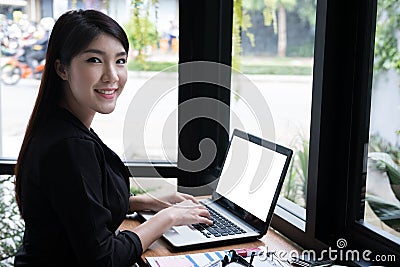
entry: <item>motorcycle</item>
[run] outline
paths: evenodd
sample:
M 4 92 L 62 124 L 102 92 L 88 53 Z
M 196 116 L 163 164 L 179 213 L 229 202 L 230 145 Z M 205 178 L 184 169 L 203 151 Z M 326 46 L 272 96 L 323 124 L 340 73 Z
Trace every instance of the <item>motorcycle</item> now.
M 9 85 L 14 85 L 18 83 L 22 77 L 24 79 L 30 77 L 37 79 L 41 79 L 44 68 L 45 62 L 45 58 L 39 62 L 36 61 L 35 67 L 33 70 L 27 65 L 26 60 L 26 55 L 29 49 L 33 49 L 33 47 L 26 47 L 19 50 L 13 55 L 6 60 L 4 64 L 1 68 L 1 72 L 0 76 L 3 83 Z

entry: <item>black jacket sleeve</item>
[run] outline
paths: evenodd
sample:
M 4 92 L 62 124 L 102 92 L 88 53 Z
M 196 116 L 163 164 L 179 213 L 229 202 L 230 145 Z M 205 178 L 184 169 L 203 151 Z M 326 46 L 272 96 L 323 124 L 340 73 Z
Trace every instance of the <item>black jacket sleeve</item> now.
M 77 138 L 68 138 L 52 147 L 42 163 L 47 166 L 44 169 L 42 184 L 52 206 L 56 212 L 57 220 L 65 230 L 68 240 L 77 260 L 81 266 L 130 266 L 138 260 L 142 253 L 141 241 L 137 235 L 130 231 L 123 231 L 116 234 L 113 230 L 115 219 L 113 213 L 110 209 L 111 205 L 107 196 L 110 178 L 105 168 L 106 164 L 104 154 L 100 145 L 92 140 Z

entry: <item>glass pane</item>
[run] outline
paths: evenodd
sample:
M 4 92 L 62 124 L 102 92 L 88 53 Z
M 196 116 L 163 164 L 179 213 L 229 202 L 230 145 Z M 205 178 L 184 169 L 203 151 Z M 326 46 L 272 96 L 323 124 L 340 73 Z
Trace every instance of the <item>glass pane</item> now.
M 122 1 L 105 1 L 101 0 L 87 1 L 80 0 L 76 1 L 55 1 L 51 6 L 45 0 L 34 6 L 30 6 L 31 1 L 27 1 L 27 7 L 11 7 L 1 9 L 0 19 L 2 30 L 2 43 L 1 66 L 25 51 L 23 45 L 34 43 L 42 34 L 41 22 L 44 15 L 55 19 L 67 10 L 79 8 L 100 10 L 108 14 L 120 23 L 126 31 L 130 42 L 130 51 L 128 63 L 129 74 L 127 83 L 114 112 L 108 115 L 97 114 L 91 126 L 107 145 L 126 160 L 139 161 L 155 160 L 177 162 L 177 117 L 176 113 L 178 93 L 177 88 L 178 81 L 177 70 L 179 43 L 179 17 L 178 0 L 144 1 L 140 0 Z M 28 73 L 24 68 L 24 74 L 14 85 L 12 79 L 2 76 L 1 90 L 0 151 L 0 157 L 17 158 L 26 126 L 36 98 L 40 82 L 39 77 Z M 128 108 L 136 112 L 135 104 L 140 111 L 127 117 Z M 155 92 L 149 85 L 164 88 L 164 90 Z M 145 105 L 150 108 L 143 110 L 140 105 Z M 151 96 L 142 93 L 147 90 Z M 19 61 L 18 65 L 25 65 Z M 13 55 L 17 50 L 19 54 Z M 3 69 L 3 74 L 8 70 Z M 128 136 L 127 131 L 132 131 Z
M 400 113 L 400 92 L 399 88 L 400 74 L 400 22 L 399 18 L 400 8 L 400 2 L 393 0 L 378 0 L 378 13 L 376 30 L 374 68 L 371 105 L 369 146 L 364 221 L 372 225 L 375 230 L 396 238 L 400 244 L 400 145 L 400 122 L 397 118 Z
M 315 31 L 316 1 L 312 0 L 303 0 L 285 4 L 281 1 L 264 1 L 244 0 L 234 2 L 232 67 L 242 73 L 248 80 L 246 84 L 236 77 L 241 75 L 233 75 L 232 82 L 231 111 L 231 130 L 236 127 L 242 128 L 246 131 L 294 149 L 294 156 L 280 195 L 304 208 L 306 204 L 310 124 L 311 118 L 312 84 L 312 77 Z

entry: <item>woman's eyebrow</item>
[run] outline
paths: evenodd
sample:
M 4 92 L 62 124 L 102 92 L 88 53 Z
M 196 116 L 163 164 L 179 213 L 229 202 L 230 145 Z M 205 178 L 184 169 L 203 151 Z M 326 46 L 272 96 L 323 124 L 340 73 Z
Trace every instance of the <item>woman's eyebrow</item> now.
M 107 54 L 104 51 L 96 49 L 88 49 L 82 52 L 85 53 L 93 53 L 103 55 Z M 125 56 L 128 54 L 124 51 L 118 53 L 116 53 L 116 56 Z

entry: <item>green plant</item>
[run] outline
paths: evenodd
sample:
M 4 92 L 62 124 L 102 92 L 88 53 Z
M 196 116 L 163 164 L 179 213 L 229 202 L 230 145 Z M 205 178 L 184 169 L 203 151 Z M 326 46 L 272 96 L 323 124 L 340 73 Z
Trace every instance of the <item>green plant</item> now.
M 253 64 L 251 65 L 247 64 L 243 64 L 241 70 L 242 74 L 259 74 L 280 75 L 311 75 L 312 73 L 312 67 L 306 66 L 291 66 L 287 65 L 281 66 L 277 65 L 257 64 L 259 65 Z
M 379 135 L 373 135 L 370 137 L 369 148 L 369 156 L 375 163 L 375 168 L 381 171 L 386 173 L 389 179 L 391 187 L 396 197 L 396 198 L 400 200 L 400 149 L 399 145 L 394 145 L 389 142 L 385 140 Z
M 24 223 L 20 216 L 19 212 L 14 196 L 14 184 L 13 182 L 14 176 L 0 176 L 0 229 L 1 227 L 0 236 L 0 266 L 13 266 L 13 259 L 16 253 L 17 249 L 20 245 L 22 241 L 23 234 L 24 228 Z
M 395 197 L 400 201 L 400 150 L 398 145 L 393 145 L 381 137 L 380 135 L 375 134 L 370 136 L 369 148 L 369 152 L 368 156 L 373 164 L 372 167 L 387 175 L 390 185 Z M 377 217 L 388 226 L 396 231 L 400 232 L 400 209 L 397 203 L 390 202 L 384 199 L 380 196 L 376 196 L 371 194 L 366 194 L 366 200 Z
M 396 0 L 378 0 L 378 10 L 376 26 L 375 45 L 375 61 L 374 66 L 375 72 L 387 71 L 388 70 L 393 69 L 400 73 L 400 52 L 398 49 L 398 37 L 396 34 L 400 33 L 400 17 L 398 13 L 400 9 L 400 1 Z
M 309 153 L 309 141 L 306 139 L 302 138 L 301 141 L 299 150 L 297 150 L 297 156 L 298 172 L 300 183 L 302 195 L 302 196 L 305 202 L 307 198 L 308 174 Z
M 129 61 L 128 64 L 128 69 L 132 71 L 156 71 L 171 72 L 175 73 L 178 71 L 178 67 L 177 63 L 173 62 L 169 62 L 151 61 L 146 62 L 146 66 L 136 61 Z
M 252 25 L 250 16 L 247 11 L 243 7 L 249 0 L 243 0 L 245 1 L 244 5 L 242 0 L 234 0 L 233 20 L 232 31 L 232 68 L 240 71 L 241 65 L 241 55 L 242 51 L 241 42 L 241 33 L 245 34 L 249 39 L 253 47 L 254 45 L 254 34 L 250 33 L 248 30 Z
M 386 173 L 389 179 L 391 188 L 392 188 L 393 192 L 398 200 L 400 201 L 400 168 L 391 157 L 389 154 L 382 152 L 372 152 L 368 154 L 370 158 L 375 161 L 375 167 L 379 170 Z
M 258 74 L 265 75 L 312 75 L 312 66 L 292 66 L 287 63 L 281 64 L 269 65 L 270 61 L 269 64 L 242 64 L 241 73 L 245 74 L 258 75 Z M 139 62 L 135 61 L 128 61 L 128 69 L 131 71 L 156 71 L 171 72 L 176 73 L 178 69 L 177 63 L 173 62 L 147 61 L 145 66 Z
M 384 152 L 388 154 L 397 165 L 400 165 L 400 146 L 397 144 L 393 144 L 389 142 L 382 137 L 378 134 L 373 134 L 370 136 L 369 145 L 369 152 Z
M 309 151 L 309 143 L 308 139 L 300 135 L 295 138 L 293 148 L 294 146 L 294 154 L 287 173 L 281 194 L 286 198 L 304 207 L 306 202 L 307 196 L 308 173 Z
M 149 19 L 150 15 L 150 11 L 154 6 L 155 12 L 155 18 L 157 18 L 157 6 L 158 0 L 145 1 L 141 0 L 131 0 L 132 12 L 132 17 L 129 22 L 124 25 L 130 44 L 134 50 L 138 52 L 136 59 L 137 62 L 143 65 L 144 69 L 146 69 L 146 49 L 150 46 L 158 44 L 159 37 L 156 25 L 156 23 L 154 23 Z
M 297 178 L 297 170 L 292 162 L 289 167 L 287 175 L 285 178 L 284 184 L 281 193 L 282 196 L 289 200 L 293 202 L 296 202 L 297 191 L 298 189 L 296 178 Z
M 314 53 L 314 44 L 313 42 L 309 42 L 301 45 L 291 46 L 287 48 L 287 54 L 288 56 L 299 57 L 313 57 Z
M 400 232 L 400 210 L 398 206 L 381 198 L 377 196 L 372 195 L 368 195 L 367 194 L 366 199 L 371 208 L 378 218 L 382 221 L 387 225 L 398 232 Z
M 234 38 L 240 41 L 240 34 L 243 33 L 248 36 L 252 45 L 255 46 L 254 35 L 248 31 L 252 26 L 251 20 L 249 14 L 254 14 L 261 11 L 264 19 L 264 26 L 273 26 L 274 33 L 278 35 L 278 56 L 283 57 L 287 55 L 287 24 L 286 19 L 288 11 L 292 11 L 298 14 L 299 18 L 310 25 L 315 25 L 316 11 L 316 0 L 235 0 L 234 4 L 235 8 L 234 15 Z M 307 54 L 311 53 L 308 47 L 307 50 L 302 51 L 302 53 Z M 240 46 L 233 50 L 241 52 Z M 235 19 L 235 13 L 239 19 Z M 240 19 L 241 14 L 244 19 Z M 237 34 L 237 38 L 235 37 L 235 33 Z

